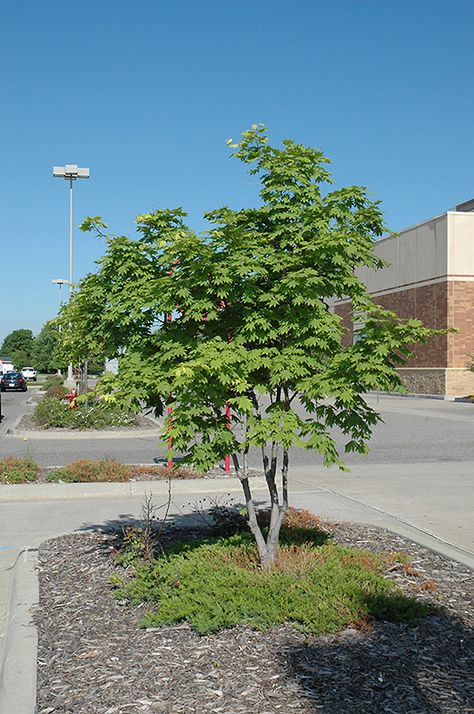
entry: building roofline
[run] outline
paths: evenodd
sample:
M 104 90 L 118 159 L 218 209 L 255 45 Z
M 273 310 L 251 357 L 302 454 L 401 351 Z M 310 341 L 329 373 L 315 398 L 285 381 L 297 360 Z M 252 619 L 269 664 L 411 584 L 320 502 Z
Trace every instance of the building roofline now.
M 402 234 L 413 230 L 437 220 L 444 217 L 448 215 L 449 211 L 443 213 L 430 218 L 411 225 L 398 231 L 393 231 L 393 233 L 385 236 L 375 241 L 377 243 L 390 239 L 394 239 Z
M 451 209 L 442 213 L 425 220 L 419 222 L 411 225 L 398 231 L 394 231 L 392 234 L 384 236 L 381 238 L 375 241 L 377 244 L 383 241 L 390 239 L 394 239 L 402 234 L 413 230 L 449 215 L 457 215 L 470 216 L 474 217 L 474 211 L 459 211 L 455 209 Z

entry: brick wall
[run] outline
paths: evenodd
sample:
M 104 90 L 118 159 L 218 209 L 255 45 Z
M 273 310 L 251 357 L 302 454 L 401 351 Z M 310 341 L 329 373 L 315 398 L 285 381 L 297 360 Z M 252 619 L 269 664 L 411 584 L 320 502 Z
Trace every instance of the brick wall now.
M 421 320 L 426 326 L 434 328 L 445 329 L 448 324 L 448 282 L 443 282 L 425 286 L 418 287 L 374 297 L 375 301 L 383 307 L 396 313 L 402 318 L 410 318 L 415 317 Z M 426 344 L 416 346 L 416 357 L 407 362 L 407 367 L 448 367 L 448 335 L 432 336 Z M 343 319 L 343 325 L 346 329 L 343 344 L 351 344 L 352 338 L 351 308 L 350 303 L 336 305 L 335 310 Z
M 464 368 L 469 360 L 469 356 L 474 353 L 474 282 L 460 281 L 449 282 L 448 325 L 458 328 L 458 333 L 454 334 L 448 336 L 448 366 L 455 368 Z
M 344 347 L 350 346 L 352 343 L 352 306 L 350 302 L 335 305 L 335 311 L 342 319 L 342 325 L 345 330 L 342 339 L 342 343 Z
M 403 318 L 415 317 L 421 320 L 426 326 L 441 329 L 452 327 L 457 329 L 456 333 L 431 337 L 426 344 L 413 346 L 417 356 L 407 362 L 406 367 L 413 368 L 450 368 L 463 369 L 468 364 L 470 355 L 474 355 L 474 282 L 460 281 L 448 281 L 412 288 L 374 297 L 374 300 L 385 308 L 393 311 Z M 336 304 L 335 310 L 342 318 L 343 325 L 346 330 L 343 340 L 344 346 L 352 343 L 351 303 Z
M 403 318 L 418 318 L 428 327 L 438 329 L 446 329 L 448 325 L 448 282 L 442 282 L 396 292 L 373 298 L 385 308 L 393 311 Z M 430 338 L 427 343 L 414 346 L 416 356 L 406 363 L 406 367 L 448 367 L 448 335 L 438 335 Z

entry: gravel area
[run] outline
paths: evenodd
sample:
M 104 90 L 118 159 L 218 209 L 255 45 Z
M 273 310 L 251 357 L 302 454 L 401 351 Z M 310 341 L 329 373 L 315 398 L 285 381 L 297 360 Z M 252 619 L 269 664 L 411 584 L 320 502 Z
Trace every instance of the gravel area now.
M 308 636 L 289 626 L 275 628 L 263 634 L 244 627 L 200 637 L 186 625 L 170 626 L 144 631 L 136 625 L 144 611 L 113 599 L 107 578 L 115 569 L 110 535 L 102 533 L 75 534 L 48 541 L 40 547 L 40 606 L 37 618 L 39 633 L 38 679 L 38 714 L 133 714 L 141 712 L 168 714 L 272 714 L 276 712 L 307 714 L 322 712 L 329 714 L 429 714 L 474 712 L 474 580 L 469 569 L 384 530 L 338 523 L 334 532 L 338 542 L 356 547 L 405 552 L 412 557 L 412 567 L 395 566 L 387 576 L 396 580 L 400 587 L 418 597 L 444 605 L 443 613 L 428 617 L 417 627 L 381 622 L 356 629 L 351 627 L 334 636 Z

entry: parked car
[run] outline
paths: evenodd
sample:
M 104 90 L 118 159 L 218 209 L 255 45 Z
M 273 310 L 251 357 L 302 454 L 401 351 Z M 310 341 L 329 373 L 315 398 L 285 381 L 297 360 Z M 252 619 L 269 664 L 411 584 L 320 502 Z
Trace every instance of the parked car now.
M 20 372 L 11 371 L 4 374 L 3 375 L 0 380 L 0 391 L 4 392 L 8 390 L 27 391 L 27 385 L 26 381 Z
M 37 380 L 37 372 L 31 367 L 23 367 L 21 371 L 22 376 L 28 381 L 28 380 L 35 381 Z

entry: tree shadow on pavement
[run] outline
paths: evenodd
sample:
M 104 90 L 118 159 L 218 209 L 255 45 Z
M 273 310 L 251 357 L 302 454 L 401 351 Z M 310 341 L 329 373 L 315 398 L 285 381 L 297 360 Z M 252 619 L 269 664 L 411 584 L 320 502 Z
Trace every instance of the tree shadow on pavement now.
M 155 552 L 157 556 L 162 550 L 162 545 L 166 543 L 181 541 L 189 543 L 198 539 L 233 533 L 247 528 L 246 519 L 239 512 L 244 508 L 244 504 L 234 500 L 230 495 L 226 494 L 217 498 L 203 498 L 187 505 L 194 510 L 177 513 L 175 509 L 170 515 L 166 515 L 166 504 L 157 507 L 151 518 L 147 518 L 146 503 L 144 503 L 141 517 L 130 513 L 118 514 L 116 518 L 105 520 L 99 523 L 85 523 L 76 531 L 89 532 L 98 531 L 110 534 L 113 541 L 119 550 L 126 530 L 131 529 L 143 530 L 149 528 L 155 544 Z M 264 501 L 254 500 L 257 509 L 266 505 Z
M 297 681 L 313 704 L 315 712 L 330 714 L 456 714 L 474 712 L 474 632 L 461 621 L 446 612 L 426 617 L 416 626 L 390 622 L 376 622 L 372 631 L 363 632 L 350 628 L 335 636 L 317 637 L 313 643 L 294 648 L 285 654 L 286 661 Z M 385 606 L 388 611 L 396 605 L 387 594 Z M 374 609 L 378 611 L 381 603 L 376 602 Z

